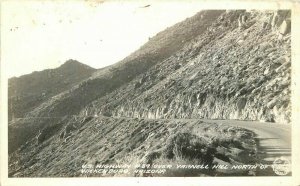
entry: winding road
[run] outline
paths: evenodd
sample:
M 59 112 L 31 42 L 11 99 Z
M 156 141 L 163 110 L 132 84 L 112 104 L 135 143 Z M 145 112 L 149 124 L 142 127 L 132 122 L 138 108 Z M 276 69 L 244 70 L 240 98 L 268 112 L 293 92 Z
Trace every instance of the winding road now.
M 273 163 L 276 159 L 283 158 L 288 160 L 291 162 L 291 124 L 285 124 L 267 123 L 255 121 L 249 121 L 227 120 L 201 120 L 206 122 L 223 124 L 227 125 L 241 127 L 253 131 L 256 135 L 257 146 L 258 156 L 260 163 L 267 165 L 273 165 Z M 265 171 L 259 171 L 257 174 L 261 176 L 276 175 L 270 166 L 269 169 Z

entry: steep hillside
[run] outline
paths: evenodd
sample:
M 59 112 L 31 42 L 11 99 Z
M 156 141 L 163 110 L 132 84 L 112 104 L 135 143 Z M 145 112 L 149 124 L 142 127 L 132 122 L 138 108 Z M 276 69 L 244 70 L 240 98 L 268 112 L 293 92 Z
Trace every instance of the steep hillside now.
M 11 122 L 9 132 L 12 134 L 9 136 L 18 135 L 18 139 L 9 140 L 10 153 L 30 138 L 34 136 L 39 130 L 43 130 L 58 120 L 56 119 L 52 120 L 51 118 L 63 117 L 78 114 L 86 105 L 99 98 L 106 95 L 134 79 L 136 76 L 145 72 L 155 64 L 160 63 L 181 48 L 191 40 L 199 35 L 203 34 L 206 30 L 219 15 L 225 11 L 221 10 L 210 10 L 208 11 L 203 11 L 190 18 L 167 29 L 159 33 L 151 39 L 143 46 L 138 50 L 120 62 L 114 65 L 98 71 L 89 79 L 75 86 L 70 89 L 52 97 L 48 100 L 44 102 L 26 115 L 29 120 L 24 119 Z M 19 129 L 27 126 L 23 123 L 32 123 L 26 133 Z M 43 120 L 33 118 L 41 118 L 48 118 Z
M 291 56 L 290 11 L 251 11 L 239 10 L 235 11 L 205 11 L 188 20 L 162 32 L 133 54 L 119 63 L 95 73 L 92 77 L 69 90 L 55 96 L 26 114 L 26 118 L 10 122 L 10 137 L 21 137 L 22 141 L 10 140 L 12 147 L 9 159 L 9 176 L 178 176 L 258 175 L 262 172 L 255 170 L 222 171 L 217 168 L 180 170 L 176 165 L 198 165 L 205 164 L 211 167 L 219 164 L 228 166 L 261 163 L 257 150 L 259 145 L 254 132 L 245 129 L 212 122 L 204 122 L 199 119 L 222 119 L 253 120 L 283 123 L 289 123 L 291 111 L 290 95 L 291 67 Z M 129 165 L 126 169 L 109 167 L 104 168 L 107 172 L 94 172 L 95 168 L 107 165 Z M 173 165 L 173 168 L 158 168 L 154 165 Z M 164 173 L 154 172 L 163 169 Z M 182 40 L 188 35 L 189 40 Z M 182 41 L 181 47 L 176 46 Z M 198 34 L 193 28 L 198 28 Z M 179 37 L 176 33 L 182 33 Z
M 30 111 L 49 98 L 57 94 L 69 89 L 73 86 L 77 84 L 90 76 L 96 70 L 86 65 L 80 63 L 74 60 L 69 60 L 59 67 L 58 68 L 46 70 L 38 72 L 34 72 L 30 74 L 21 76 L 17 78 L 15 77 L 11 78 L 8 82 L 9 110 L 9 121 L 12 117 L 17 118 L 25 117 L 24 116 L 25 113 Z

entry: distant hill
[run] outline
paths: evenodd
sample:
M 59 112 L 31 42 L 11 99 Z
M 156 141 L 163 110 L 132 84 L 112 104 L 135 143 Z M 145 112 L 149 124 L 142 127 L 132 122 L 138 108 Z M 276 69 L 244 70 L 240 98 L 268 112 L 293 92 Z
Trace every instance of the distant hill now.
M 9 109 L 9 121 L 13 117 L 17 118 L 24 117 L 24 114 L 30 111 L 41 103 L 45 101 L 49 98 L 57 94 L 69 89 L 73 86 L 77 84 L 81 81 L 91 76 L 91 75 L 96 69 L 90 67 L 79 62 L 75 60 L 68 60 L 58 68 L 45 70 L 38 72 L 34 72 L 30 74 L 11 78 L 8 82 Z

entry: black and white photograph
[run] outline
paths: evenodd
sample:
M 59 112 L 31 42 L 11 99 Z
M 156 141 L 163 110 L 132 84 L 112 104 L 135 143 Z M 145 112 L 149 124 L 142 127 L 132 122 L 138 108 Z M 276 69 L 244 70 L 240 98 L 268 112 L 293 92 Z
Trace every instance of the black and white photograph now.
M 232 8 L 206 7 L 203 2 L 191 1 L 109 1 L 87 0 L 85 1 L 2 1 L 1 7 L 1 88 L 7 97 L 1 96 L 1 112 L 6 111 L 1 117 L 1 130 L 5 127 L 5 140 L 7 144 L 5 150 L 7 178 L 75 178 L 156 177 L 200 177 L 252 178 L 265 177 L 288 178 L 293 176 L 293 164 L 292 133 L 293 117 L 292 100 L 293 88 L 293 52 L 292 47 L 293 21 L 292 17 L 294 13 L 290 7 L 264 8 Z

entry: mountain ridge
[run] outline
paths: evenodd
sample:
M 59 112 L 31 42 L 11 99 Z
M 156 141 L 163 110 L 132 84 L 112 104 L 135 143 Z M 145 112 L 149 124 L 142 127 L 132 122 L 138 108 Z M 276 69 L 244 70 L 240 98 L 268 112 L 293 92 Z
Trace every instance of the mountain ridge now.
M 19 76 L 14 76 L 7 79 L 10 81 L 14 80 L 12 79 L 17 79 L 24 78 L 33 74 L 40 73 L 51 70 L 56 70 L 60 68 L 65 66 L 66 67 L 68 66 L 72 68 L 72 67 L 77 66 L 83 66 L 88 69 L 88 68 L 97 70 L 96 69 L 78 61 L 73 59 L 69 59 L 59 66 L 54 68 L 45 69 L 37 71 L 34 71 L 30 73 L 21 75 Z

